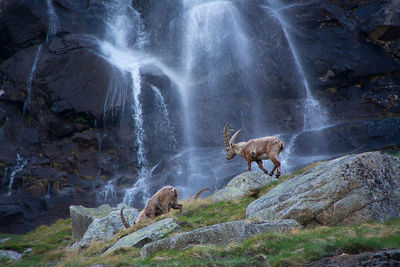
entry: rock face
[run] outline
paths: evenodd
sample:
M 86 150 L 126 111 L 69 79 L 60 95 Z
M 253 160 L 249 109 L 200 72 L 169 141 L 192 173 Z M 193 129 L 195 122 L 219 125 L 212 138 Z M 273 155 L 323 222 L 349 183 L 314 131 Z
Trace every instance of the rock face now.
M 239 200 L 244 197 L 252 194 L 256 194 L 261 188 L 273 182 L 279 181 L 276 179 L 271 177 L 266 174 L 258 172 L 245 172 L 235 177 L 222 189 L 212 195 L 211 198 L 213 202 L 222 201 Z
M 144 246 L 141 251 L 141 257 L 143 258 L 147 257 L 152 253 L 158 250 L 167 249 L 183 249 L 190 245 L 209 244 L 221 245 L 233 242 L 240 242 L 247 239 L 253 235 L 268 231 L 285 231 L 293 229 L 300 225 L 294 220 L 282 220 L 280 221 L 273 221 L 257 224 L 253 224 L 241 221 L 234 221 L 200 228 L 189 232 L 187 232 L 151 243 Z
M 126 236 L 118 240 L 113 246 L 108 249 L 105 253 L 108 253 L 122 247 L 142 247 L 149 242 L 153 242 L 159 239 L 175 230 L 179 228 L 179 225 L 171 218 L 167 218 L 160 221 L 154 223 L 133 233 Z
M 260 198 L 251 203 L 247 208 L 246 213 L 247 218 L 276 219 L 294 219 L 302 225 L 332 225 L 361 222 L 369 220 L 385 221 L 391 218 L 400 217 L 400 162 L 399 158 L 376 152 L 370 152 L 361 154 L 345 156 L 319 165 L 302 174 L 280 184 Z

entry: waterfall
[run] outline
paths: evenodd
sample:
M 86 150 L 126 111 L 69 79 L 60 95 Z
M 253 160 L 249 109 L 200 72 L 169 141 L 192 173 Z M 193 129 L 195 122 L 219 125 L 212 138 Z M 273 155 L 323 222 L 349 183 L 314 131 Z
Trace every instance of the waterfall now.
M 54 0 L 47 0 L 48 8 L 48 15 L 49 19 L 48 24 L 48 30 L 46 38 L 46 43 L 56 35 L 58 31 L 59 23 L 58 18 L 56 13 L 52 2 Z
M 160 91 L 156 86 L 152 85 L 151 86 L 151 87 L 157 100 L 160 110 L 161 108 L 163 119 L 165 122 L 168 134 L 168 138 L 172 145 L 171 146 L 174 151 L 177 143 L 177 141 L 175 137 L 173 132 L 173 128 L 170 120 L 168 111 L 167 106 L 165 103 L 165 101 Z
M 26 87 L 27 95 L 23 108 L 23 113 L 24 115 L 27 109 L 29 110 L 30 109 L 31 99 L 31 92 L 32 84 L 36 68 L 38 59 L 42 48 L 42 44 L 41 43 L 38 47 L 36 52 L 34 58 L 30 73 L 29 74 L 28 79 L 26 83 Z
M 117 195 L 114 186 L 114 182 L 117 180 L 115 179 L 111 179 L 113 180 L 109 180 L 105 186 L 98 192 L 96 193 L 97 203 L 99 205 L 105 204 L 109 204 L 113 205 L 117 204 Z
M 8 190 L 8 196 L 11 196 L 12 192 L 13 182 L 14 184 L 15 175 L 21 171 L 23 169 L 27 162 L 27 160 L 20 157 L 20 156 L 17 152 L 17 162 L 15 166 L 14 166 L 12 171 L 11 172 L 9 179 Z
M 139 169 L 138 174 L 138 180 L 126 192 L 123 201 L 124 203 L 131 204 L 139 195 L 144 203 L 149 196 L 148 179 L 151 173 L 146 155 L 145 132 L 143 126 L 143 114 L 142 105 L 140 97 L 142 92 L 141 75 L 141 69 L 146 67 L 146 71 L 160 71 L 168 77 L 179 89 L 186 85 L 186 80 L 154 56 L 144 51 L 144 47 L 147 42 L 146 35 L 143 29 L 143 23 L 138 12 L 131 7 L 131 1 L 111 1 L 109 7 L 109 14 L 106 23 L 107 27 L 106 32 L 106 39 L 98 41 L 101 56 L 119 71 L 119 78 L 111 81 L 104 107 L 104 113 L 108 110 L 114 111 L 114 105 L 119 109 L 125 109 L 128 95 L 132 96 L 129 102 L 131 104 L 130 109 L 135 128 L 134 136 L 135 142 L 136 157 Z M 127 90 L 131 91 L 129 94 Z
M 285 150 L 286 150 L 282 157 L 283 166 L 290 166 L 289 162 L 290 162 L 289 158 L 292 154 L 292 151 L 296 140 L 299 135 L 307 131 L 320 130 L 327 126 L 327 113 L 317 100 L 312 95 L 309 82 L 305 73 L 304 69 L 299 53 L 292 36 L 289 30 L 291 26 L 285 17 L 282 11 L 293 6 L 291 5 L 286 7 L 278 0 L 268 1 L 269 6 L 264 6 L 279 23 L 288 45 L 296 68 L 298 73 L 301 78 L 301 82 L 305 91 L 305 98 L 302 100 L 303 104 L 303 127 L 301 131 L 292 135 Z

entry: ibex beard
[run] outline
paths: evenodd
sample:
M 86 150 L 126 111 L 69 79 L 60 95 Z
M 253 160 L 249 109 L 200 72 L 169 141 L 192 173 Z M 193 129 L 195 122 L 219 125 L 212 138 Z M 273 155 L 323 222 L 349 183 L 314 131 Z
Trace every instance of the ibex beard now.
M 244 142 L 235 143 L 235 139 L 241 130 L 237 131 L 231 138 L 228 142 L 228 130 L 229 124 L 227 123 L 224 128 L 224 140 L 226 155 L 226 159 L 229 160 L 238 155 L 243 158 L 247 161 L 247 166 L 249 171 L 251 171 L 251 162 L 255 161 L 263 172 L 268 174 L 268 171 L 263 167 L 262 160 L 266 160 L 269 159 L 273 162 L 274 166 L 273 170 L 268 175 L 272 176 L 276 169 L 277 170 L 276 177 L 278 179 L 281 174 L 281 164 L 278 158 L 279 153 L 284 149 L 284 144 L 278 137 L 274 136 L 268 136 L 260 138 L 254 139 Z

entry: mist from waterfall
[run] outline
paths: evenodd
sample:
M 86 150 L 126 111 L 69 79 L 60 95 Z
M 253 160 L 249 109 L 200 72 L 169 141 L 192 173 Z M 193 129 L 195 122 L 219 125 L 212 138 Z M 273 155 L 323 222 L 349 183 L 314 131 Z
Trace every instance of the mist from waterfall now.
M 260 47 L 254 45 L 254 36 L 250 37 L 247 18 L 243 16 L 240 4 L 230 1 L 182 0 L 178 15 L 179 41 L 175 40 L 178 52 L 165 63 L 150 43 L 151 28 L 146 31 L 140 15 L 131 5 L 131 1 L 120 1 L 113 0 L 108 3 L 105 35 L 98 39 L 99 55 L 111 64 L 114 69 L 104 105 L 104 114 L 114 114 L 129 109 L 134 127 L 135 155 L 138 168 L 137 179 L 125 193 L 123 202 L 131 205 L 140 199 L 143 204 L 154 189 L 150 188 L 151 180 L 167 181 L 179 188 L 181 197 L 188 197 L 203 187 L 218 188 L 235 175 L 247 169 L 241 159 L 227 162 L 224 157 L 222 128 L 225 122 L 233 122 L 234 127 L 241 126 L 244 130 L 240 138 L 246 135 L 253 138 L 270 133 L 280 134 L 281 128 L 268 129 L 270 120 L 261 117 L 270 116 L 265 105 L 271 87 L 258 76 L 268 76 L 270 62 L 263 62 L 257 58 Z M 307 131 L 318 130 L 326 125 L 326 114 L 321 106 L 311 93 L 310 83 L 296 43 L 292 35 L 292 27 L 282 10 L 289 7 L 284 6 L 278 1 L 272 1 L 267 6 L 259 5 L 261 11 L 265 6 L 265 16 L 275 18 L 286 41 L 292 62 L 277 63 L 293 65 L 298 74 L 298 85 L 301 105 L 302 127 L 299 131 L 288 133 L 284 136 L 286 144 L 284 152 L 280 155 L 283 170 L 288 171 L 299 165 L 292 160 L 295 156 L 292 152 L 298 136 Z M 152 90 L 158 114 L 153 116 L 160 118 L 163 133 L 169 133 L 168 140 L 169 151 L 177 154 L 165 158 L 152 167 L 149 162 L 148 147 L 146 141 L 143 90 Z M 143 79 L 143 74 L 167 77 L 172 86 L 179 94 L 175 101 L 181 104 L 182 121 L 178 121 L 183 135 L 176 138 L 173 134 L 172 119 L 177 126 L 177 118 L 171 118 L 163 93 L 165 88 L 156 86 Z M 221 138 L 221 146 L 206 146 L 210 143 L 218 143 L 215 139 L 208 141 L 208 136 L 215 137 L 218 133 Z M 110 185 L 108 184 L 102 189 L 109 193 Z M 147 135 L 158 136 L 152 132 Z M 180 151 L 175 151 L 178 144 Z M 308 158 L 303 161 L 313 160 Z

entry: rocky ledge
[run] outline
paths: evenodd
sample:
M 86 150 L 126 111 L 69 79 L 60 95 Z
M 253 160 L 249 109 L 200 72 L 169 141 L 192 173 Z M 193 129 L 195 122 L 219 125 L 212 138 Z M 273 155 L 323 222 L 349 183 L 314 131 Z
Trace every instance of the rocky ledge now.
M 249 205 L 246 211 L 247 218 L 252 219 L 256 218 L 272 220 L 285 219 L 294 219 L 299 223 L 305 226 L 314 225 L 333 225 L 362 222 L 369 220 L 385 221 L 391 218 L 400 217 L 400 160 L 396 157 L 376 152 L 369 152 L 361 154 L 346 156 L 326 162 L 315 167 L 298 176 L 283 182 Z

